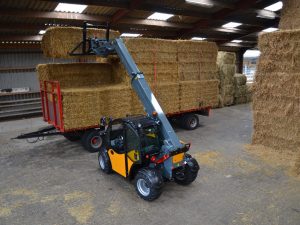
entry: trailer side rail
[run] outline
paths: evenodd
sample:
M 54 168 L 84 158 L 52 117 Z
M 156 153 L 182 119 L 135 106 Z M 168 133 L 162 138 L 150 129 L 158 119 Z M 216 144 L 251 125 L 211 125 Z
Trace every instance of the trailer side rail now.
M 64 132 L 63 113 L 62 105 L 62 101 L 60 85 L 58 81 L 41 81 L 40 84 L 40 88 L 42 105 L 43 117 L 44 121 L 45 121 L 52 125 L 57 129 L 62 132 Z

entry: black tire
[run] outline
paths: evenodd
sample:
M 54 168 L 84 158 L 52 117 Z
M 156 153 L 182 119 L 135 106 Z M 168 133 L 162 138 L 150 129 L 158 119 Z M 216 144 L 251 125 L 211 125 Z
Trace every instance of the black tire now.
M 183 128 L 188 130 L 192 130 L 196 129 L 199 125 L 199 119 L 197 115 L 195 114 L 188 114 L 184 115 L 181 119 L 181 124 Z
M 174 180 L 177 184 L 184 185 L 188 185 L 192 183 L 197 178 L 198 172 L 200 168 L 197 162 L 194 158 L 190 158 L 190 159 L 182 170 L 175 173 Z
M 162 173 L 157 170 L 148 168 L 143 168 L 138 171 L 138 172 L 135 177 L 135 181 L 134 182 L 136 191 L 141 198 L 147 201 L 152 201 L 156 199 L 160 196 L 162 192 L 163 182 L 163 178 L 161 174 Z
M 90 130 L 85 131 L 81 138 L 81 142 L 84 148 L 88 151 L 92 153 L 94 152 L 98 152 L 100 150 L 102 143 L 102 139 L 99 133 L 99 130 L 92 129 Z M 95 141 L 96 139 L 96 143 Z
M 108 155 L 106 150 L 105 149 L 101 149 L 98 154 L 98 161 L 100 169 L 104 172 L 108 174 L 112 173 L 112 169 L 110 159 Z
M 63 136 L 68 140 L 72 142 L 77 141 L 81 139 L 82 133 L 78 132 L 69 132 L 67 133 L 63 133 Z

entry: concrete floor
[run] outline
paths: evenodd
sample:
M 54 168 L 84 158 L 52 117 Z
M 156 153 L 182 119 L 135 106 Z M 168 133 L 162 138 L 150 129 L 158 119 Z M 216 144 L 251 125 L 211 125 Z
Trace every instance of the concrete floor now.
M 177 133 L 181 139 L 192 143 L 191 153 L 200 161 L 201 170 L 197 179 L 191 186 L 184 187 L 171 183 L 166 184 L 162 196 L 154 202 L 146 202 L 139 198 L 135 192 L 133 185 L 118 175 L 106 175 L 99 170 L 97 160 L 97 154 L 86 153 L 78 143 L 72 143 L 61 137 L 52 137 L 32 145 L 25 141 L 9 139 L 18 134 L 39 128 L 45 125 L 40 118 L 29 119 L 0 123 L 0 224 L 26 224 L 30 225 L 41 224 L 45 225 L 64 224 L 108 224 L 139 225 L 143 224 L 208 225 L 234 224 L 257 225 L 267 224 L 274 225 L 300 225 L 300 182 L 285 175 L 281 168 L 275 168 L 248 154 L 243 146 L 251 141 L 252 119 L 250 105 L 239 105 L 232 107 L 214 110 L 211 118 L 200 117 L 201 127 L 194 131 L 187 131 L 177 128 Z

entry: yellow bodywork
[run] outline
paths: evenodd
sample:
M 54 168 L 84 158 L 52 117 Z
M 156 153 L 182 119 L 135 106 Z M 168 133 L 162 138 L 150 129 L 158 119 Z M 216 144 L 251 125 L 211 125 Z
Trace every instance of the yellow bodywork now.
M 123 153 L 119 154 L 112 149 L 109 149 L 108 153 L 111 163 L 112 169 L 119 174 L 125 177 L 127 177 L 126 173 L 125 154 L 126 153 Z M 127 153 L 127 158 L 128 172 L 129 172 L 132 166 L 135 161 L 139 160 L 139 157 L 136 150 L 133 150 Z

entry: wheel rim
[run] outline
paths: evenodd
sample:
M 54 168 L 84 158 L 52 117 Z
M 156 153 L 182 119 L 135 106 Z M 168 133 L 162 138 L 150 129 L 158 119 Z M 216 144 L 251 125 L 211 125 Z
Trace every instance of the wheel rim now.
M 103 158 L 101 154 L 99 157 L 99 164 L 101 169 L 104 169 L 105 167 L 104 159 Z
M 196 118 L 192 118 L 190 121 L 190 126 L 191 128 L 195 128 L 197 126 L 197 122 Z
M 147 184 L 145 180 L 143 179 L 138 179 L 137 184 L 138 191 L 144 196 L 148 196 L 150 193 L 150 189 Z
M 100 148 L 102 144 L 102 138 L 99 136 L 95 136 L 92 138 L 91 139 L 90 143 L 93 148 Z

